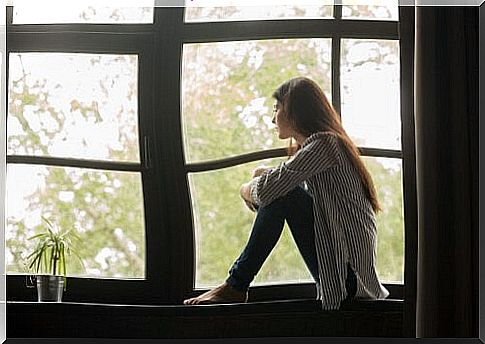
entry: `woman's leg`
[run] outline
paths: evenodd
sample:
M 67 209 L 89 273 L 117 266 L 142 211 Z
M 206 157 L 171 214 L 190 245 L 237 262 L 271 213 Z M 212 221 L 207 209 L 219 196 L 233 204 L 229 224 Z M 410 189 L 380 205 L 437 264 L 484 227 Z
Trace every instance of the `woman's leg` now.
M 225 282 L 236 290 L 246 292 L 250 284 L 279 239 L 283 230 L 286 212 L 286 196 L 272 202 L 272 203 L 259 209 L 256 216 L 248 242 L 238 258 L 236 260 L 229 271 L 229 277 Z
M 248 243 L 239 257 L 229 271 L 230 275 L 226 282 L 235 289 L 241 291 L 247 291 L 249 285 L 276 244 L 281 234 L 286 219 L 299 250 L 302 255 L 304 260 L 314 279 L 318 282 L 318 267 L 314 242 L 313 213 L 312 197 L 299 186 L 285 196 L 278 199 L 266 206 L 259 209 Z
M 314 221 L 313 208 L 313 198 L 303 189 L 299 187 L 292 191 L 293 195 L 291 200 L 298 200 L 295 202 L 287 204 L 286 220 L 288 224 L 293 237 L 301 255 L 308 269 L 317 285 L 317 296 L 318 298 L 319 286 L 318 288 L 319 281 L 318 264 L 315 243 Z
M 195 304 L 221 302 L 241 302 L 246 299 L 248 287 L 281 236 L 285 219 L 288 219 L 291 224 L 292 233 L 304 260 L 316 281 L 318 281 L 318 271 L 315 248 L 313 240 L 314 236 L 313 219 L 312 199 L 303 189 L 298 187 L 286 195 L 259 209 L 256 216 L 248 242 L 241 254 L 230 269 L 228 278 L 225 283 L 197 297 L 184 301 L 185 304 Z

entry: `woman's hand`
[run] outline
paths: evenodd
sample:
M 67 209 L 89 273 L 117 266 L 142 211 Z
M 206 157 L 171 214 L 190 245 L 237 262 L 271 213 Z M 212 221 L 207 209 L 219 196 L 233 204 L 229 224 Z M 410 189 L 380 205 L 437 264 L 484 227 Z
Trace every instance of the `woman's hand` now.
M 248 202 L 252 203 L 251 194 L 251 182 L 243 183 L 240 189 L 240 195 L 242 199 Z
M 247 207 L 252 211 L 256 211 L 258 206 L 254 204 L 252 199 L 251 196 L 251 185 L 252 181 L 246 183 L 242 184 L 241 188 L 240 189 L 240 195 L 241 197 L 244 201 Z M 258 177 L 265 172 L 272 169 L 266 166 L 260 166 L 258 167 L 252 171 L 252 178 L 254 178 Z
M 268 170 L 272 169 L 271 168 L 264 166 L 258 166 L 252 173 L 252 177 L 254 178 L 259 176 Z
M 253 212 L 255 212 L 257 210 L 255 206 L 252 203 L 245 200 L 244 199 L 245 205 L 246 203 L 247 208 Z
M 251 195 L 251 182 L 250 182 L 242 184 L 240 190 L 240 195 L 243 200 L 248 208 L 249 209 L 254 212 L 256 211 L 256 207 L 255 206 L 252 202 Z

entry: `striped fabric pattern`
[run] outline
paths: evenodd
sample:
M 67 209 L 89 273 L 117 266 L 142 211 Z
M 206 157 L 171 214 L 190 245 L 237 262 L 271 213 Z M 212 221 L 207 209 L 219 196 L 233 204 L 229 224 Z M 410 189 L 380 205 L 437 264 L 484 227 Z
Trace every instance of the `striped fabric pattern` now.
M 305 182 L 313 199 L 315 243 L 319 268 L 320 286 L 318 293 L 324 310 L 338 309 L 342 300 L 347 297 L 345 282 L 347 274 L 347 262 L 349 262 L 357 277 L 357 287 L 356 298 L 379 299 L 388 297 L 389 293 L 379 281 L 375 268 L 376 252 L 376 236 L 377 232 L 375 215 L 371 205 L 365 194 L 364 188 L 359 174 L 345 153 L 345 149 L 335 133 L 321 132 L 312 135 L 306 139 L 301 148 L 293 157 L 254 179 L 251 184 L 251 196 L 256 205 L 265 206 Z

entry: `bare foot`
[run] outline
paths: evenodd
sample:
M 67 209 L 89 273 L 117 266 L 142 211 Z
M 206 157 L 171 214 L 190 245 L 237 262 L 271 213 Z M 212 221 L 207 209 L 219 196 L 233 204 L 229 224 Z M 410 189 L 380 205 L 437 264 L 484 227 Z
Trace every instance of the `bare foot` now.
M 206 304 L 223 303 L 243 303 L 247 302 L 247 292 L 241 292 L 233 288 L 226 283 L 225 283 L 207 292 L 202 294 L 197 297 L 188 299 L 183 302 L 186 305 Z

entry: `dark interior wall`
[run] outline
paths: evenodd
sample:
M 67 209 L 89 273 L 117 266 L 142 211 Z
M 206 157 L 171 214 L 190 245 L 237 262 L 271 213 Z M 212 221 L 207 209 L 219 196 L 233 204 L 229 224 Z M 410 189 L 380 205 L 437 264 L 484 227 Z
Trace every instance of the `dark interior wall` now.
M 321 311 L 320 305 L 315 299 L 305 301 L 290 301 L 228 305 L 188 306 L 120 306 L 73 304 L 14 303 L 7 305 L 8 320 L 7 325 L 7 337 L 48 338 L 204 338 L 259 337 L 303 337 L 308 336 L 351 337 L 402 337 L 402 301 L 371 301 L 372 305 L 359 304 L 351 305 L 340 311 Z
M 484 137 L 485 127 L 483 118 L 485 106 L 485 98 L 483 95 L 485 88 L 485 70 L 483 63 L 485 56 L 485 6 L 483 3 L 479 8 L 479 55 L 482 65 L 479 69 L 479 88 L 481 97 L 479 97 L 479 108 L 482 116 L 482 120 L 478 120 L 477 128 L 483 135 L 478 135 L 479 145 L 482 149 L 476 148 L 479 155 L 479 159 L 475 160 L 475 164 L 479 164 L 479 167 L 474 166 L 475 176 L 475 181 L 476 189 L 479 190 L 479 198 L 476 202 L 475 210 L 479 215 L 479 228 L 483 228 L 483 212 L 480 213 L 479 204 L 485 204 L 485 190 L 483 182 L 480 184 L 479 180 L 480 172 L 483 172 L 483 164 L 485 160 Z M 484 247 L 483 238 L 483 234 L 477 233 L 476 240 L 474 248 L 476 252 L 479 252 L 480 258 L 476 263 L 475 269 L 477 276 L 475 283 L 475 299 L 479 299 L 479 309 L 475 313 L 475 320 L 479 325 L 479 338 L 485 342 L 485 296 L 482 290 L 480 294 L 480 286 L 485 285 L 484 276 L 485 278 L 485 264 L 478 264 L 485 261 L 485 254 L 483 249 L 479 251 L 479 247 Z
M 477 275 L 478 253 L 476 244 L 478 236 L 478 177 L 477 173 L 478 141 L 478 7 L 416 7 L 415 121 L 416 133 L 416 159 L 418 206 L 418 275 L 417 298 L 417 337 L 478 337 L 477 306 Z

